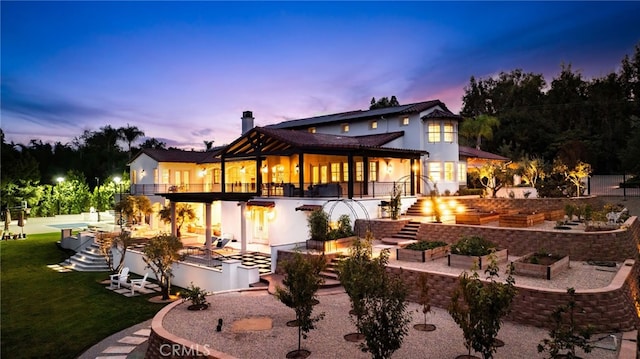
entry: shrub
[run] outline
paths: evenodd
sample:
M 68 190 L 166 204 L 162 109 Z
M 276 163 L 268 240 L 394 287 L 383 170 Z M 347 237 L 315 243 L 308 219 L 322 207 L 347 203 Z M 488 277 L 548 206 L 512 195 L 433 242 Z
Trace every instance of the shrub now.
M 432 249 L 439 247 L 446 246 L 447 244 L 446 242 L 438 241 L 419 241 L 410 244 L 405 247 L 405 249 L 415 250 L 422 251 Z
M 456 243 L 451 246 L 451 253 L 456 254 L 472 256 L 482 256 L 490 254 L 496 247 L 494 243 L 487 240 L 482 237 L 478 236 L 466 236 Z
M 189 287 L 184 290 L 184 291 L 180 293 L 180 296 L 183 300 L 183 302 L 189 300 L 194 306 L 198 306 L 208 304 L 206 298 L 207 292 L 201 289 L 200 287 L 196 286 L 191 282 Z
M 321 241 L 325 241 L 328 239 L 329 227 L 329 219 L 328 214 L 321 209 L 313 211 L 308 218 L 308 223 L 310 239 L 315 240 Z

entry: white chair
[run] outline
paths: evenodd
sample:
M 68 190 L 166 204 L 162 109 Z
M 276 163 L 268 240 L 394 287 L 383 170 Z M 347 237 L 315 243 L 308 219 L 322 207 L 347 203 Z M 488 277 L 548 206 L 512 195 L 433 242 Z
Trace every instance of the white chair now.
M 127 284 L 129 275 L 129 268 L 127 267 L 123 267 L 119 273 L 110 275 L 110 288 L 114 288 L 116 285 L 119 290 L 121 288 L 121 284 Z
M 135 289 L 139 291 L 144 288 L 147 282 L 148 273 L 145 273 L 144 277 L 141 279 L 132 279 L 130 285 L 131 289 L 131 293 L 132 297 L 135 293 Z

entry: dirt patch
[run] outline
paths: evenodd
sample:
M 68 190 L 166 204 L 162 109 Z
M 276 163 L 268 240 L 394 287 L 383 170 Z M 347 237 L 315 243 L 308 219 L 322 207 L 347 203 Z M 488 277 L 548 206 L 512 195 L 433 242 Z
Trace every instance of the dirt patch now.
M 232 332 L 236 333 L 240 332 L 255 331 L 261 331 L 268 330 L 272 328 L 272 318 L 268 317 L 251 317 L 249 318 L 244 318 L 233 322 L 232 327 Z

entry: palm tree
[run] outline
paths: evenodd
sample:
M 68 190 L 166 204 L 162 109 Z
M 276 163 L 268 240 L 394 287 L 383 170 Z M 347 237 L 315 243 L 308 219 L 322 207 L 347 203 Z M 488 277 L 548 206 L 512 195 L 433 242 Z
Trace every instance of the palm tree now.
M 118 134 L 119 138 L 127 142 L 129 154 L 130 159 L 132 155 L 131 150 L 131 146 L 132 142 L 136 140 L 136 139 L 145 135 L 144 132 L 135 126 L 130 126 L 128 123 L 126 127 L 122 127 L 118 129 Z
M 205 140 L 203 141 L 206 147 L 206 151 L 210 151 L 213 147 L 213 143 L 216 141 L 212 140 L 208 141 L 209 140 Z
M 500 124 L 499 120 L 495 117 L 483 114 L 474 118 L 466 119 L 462 124 L 460 130 L 460 134 L 470 139 L 475 137 L 476 141 L 476 149 L 480 150 L 482 137 L 483 138 L 491 140 L 493 136 L 493 128 L 499 126 Z

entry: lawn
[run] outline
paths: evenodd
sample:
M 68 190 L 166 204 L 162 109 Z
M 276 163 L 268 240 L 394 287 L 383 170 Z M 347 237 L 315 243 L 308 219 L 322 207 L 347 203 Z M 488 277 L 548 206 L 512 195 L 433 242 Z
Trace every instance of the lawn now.
M 0 353 L 2 358 L 75 358 L 105 337 L 150 318 L 163 307 L 163 304 L 155 304 L 148 301 L 150 295 L 128 298 L 105 289 L 100 282 L 108 278 L 108 272 L 76 272 L 60 273 L 48 268 L 47 265 L 60 263 L 70 255 L 59 249 L 54 243 L 59 239 L 60 233 L 30 234 L 26 240 L 14 241 L 1 241 L 0 246 L 1 273 L 0 284 L 1 330 Z

